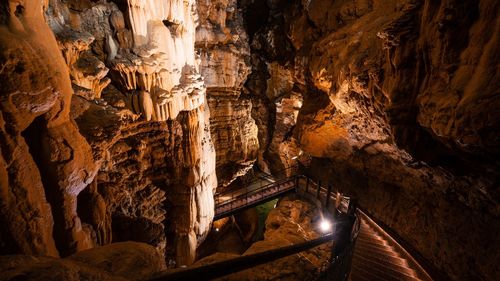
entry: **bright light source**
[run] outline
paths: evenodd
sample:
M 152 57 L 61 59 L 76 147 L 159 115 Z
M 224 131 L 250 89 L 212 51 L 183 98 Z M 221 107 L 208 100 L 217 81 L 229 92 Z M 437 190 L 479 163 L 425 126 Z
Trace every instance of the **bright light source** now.
M 219 232 L 219 228 L 215 228 L 215 230 L 214 228 L 215 232 Z
M 296 160 L 298 157 L 299 156 L 296 156 L 292 157 L 292 160 Z
M 320 228 L 322 232 L 326 233 L 330 231 L 331 231 L 331 223 L 326 220 L 322 220 L 320 224 Z

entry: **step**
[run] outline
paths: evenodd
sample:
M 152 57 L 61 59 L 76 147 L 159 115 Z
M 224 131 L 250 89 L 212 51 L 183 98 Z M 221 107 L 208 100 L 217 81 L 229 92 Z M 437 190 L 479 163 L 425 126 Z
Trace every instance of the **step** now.
M 354 257 L 360 257 L 370 259 L 377 261 L 384 262 L 389 259 L 391 260 L 391 263 L 397 264 L 397 265 L 405 267 L 409 267 L 408 261 L 403 258 L 399 257 L 393 257 L 383 256 L 369 252 L 366 252 L 362 253 L 357 252 Z
M 358 245 L 356 241 L 355 250 L 356 252 L 357 250 L 359 254 L 366 253 L 370 253 L 375 254 L 380 256 L 395 257 L 399 258 L 400 257 L 399 253 L 398 253 L 391 248 L 376 248 L 368 246 L 361 244 Z
M 356 258 L 358 262 L 367 264 L 371 265 L 375 267 L 380 267 L 397 272 L 403 273 L 405 275 L 412 277 L 416 277 L 417 275 L 415 271 L 409 267 L 405 265 L 398 264 L 398 261 L 394 261 L 391 259 L 379 260 L 381 259 L 372 259 L 367 257 L 357 256 Z
M 408 275 L 404 272 L 400 272 L 395 270 L 389 269 L 368 263 L 363 262 L 358 259 L 353 259 L 352 266 L 354 267 L 361 268 L 368 272 L 369 272 L 373 275 L 378 276 L 378 278 L 389 281 L 410 281 L 419 280 L 416 275 Z
M 367 243 L 371 243 L 386 246 L 390 246 L 390 245 L 387 241 L 379 239 L 368 237 L 362 236 L 358 236 L 357 239 L 357 241 L 361 241 Z
M 381 236 L 374 232 L 371 232 L 361 231 L 358 233 L 358 237 L 363 237 L 368 238 L 377 239 L 385 241 L 387 239 L 385 239 Z
M 375 249 L 390 250 L 394 250 L 394 248 L 386 244 L 378 243 L 374 243 L 370 241 L 358 240 L 356 240 L 356 245 L 358 245 L 361 247 L 367 247 Z
M 352 264 L 351 269 L 352 279 L 351 281 L 365 280 L 376 281 L 387 281 L 382 275 L 382 277 L 376 273 L 373 272 L 362 267 L 360 267 L 354 264 Z M 358 276 L 362 277 L 358 280 L 357 278 Z
M 398 274 L 394 274 L 389 272 L 385 272 L 379 269 L 370 267 L 362 264 L 355 264 L 353 263 L 352 267 L 354 272 L 353 275 L 355 276 L 359 274 L 360 275 L 366 275 L 370 277 L 370 280 L 374 280 L 395 281 L 415 281 L 419 280 L 418 278 L 414 277 L 409 277 L 405 275 Z

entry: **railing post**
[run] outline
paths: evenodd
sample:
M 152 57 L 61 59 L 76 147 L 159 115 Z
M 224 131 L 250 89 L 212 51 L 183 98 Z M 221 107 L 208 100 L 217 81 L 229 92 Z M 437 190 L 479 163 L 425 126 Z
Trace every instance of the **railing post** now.
M 319 180 L 317 186 L 317 192 L 316 196 L 319 200 L 320 196 L 321 181 L 321 180 Z
M 339 210 L 341 203 L 341 196 L 340 192 L 337 191 L 336 196 L 335 207 L 338 211 Z
M 327 190 L 326 199 L 325 206 L 327 210 L 328 210 L 330 198 L 331 191 L 332 187 L 331 182 L 328 186 Z

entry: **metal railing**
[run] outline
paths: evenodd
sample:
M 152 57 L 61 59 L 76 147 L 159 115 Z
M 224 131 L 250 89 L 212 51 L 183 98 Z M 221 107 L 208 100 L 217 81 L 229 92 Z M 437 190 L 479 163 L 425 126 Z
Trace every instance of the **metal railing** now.
M 274 261 L 281 258 L 314 248 L 322 244 L 332 241 L 336 236 L 332 233 L 315 239 L 292 245 L 270 250 L 263 252 L 242 256 L 227 260 L 186 269 L 180 269 L 176 271 L 162 273 L 148 280 L 149 281 L 162 281 L 185 280 L 209 280 L 220 277 L 243 270 Z
M 281 180 L 267 173 L 263 173 L 256 179 L 247 183 L 243 188 L 223 192 L 215 194 L 215 215 L 214 219 L 219 219 L 244 209 L 249 208 L 276 198 L 286 193 L 297 190 L 301 187 L 307 193 L 316 192 L 316 198 L 325 203 L 325 208 L 330 211 L 334 211 L 345 214 L 349 212 L 350 198 L 342 195 L 337 192 L 334 193 L 330 184 L 328 187 L 321 186 L 321 182 L 316 183 L 310 178 L 304 175 L 295 175 L 289 176 L 289 171 L 298 171 L 298 166 L 291 166 L 281 171 Z
M 271 200 L 284 194 L 295 190 L 296 186 L 296 177 L 294 176 L 286 179 L 262 185 L 254 189 L 248 190 L 248 188 L 243 188 L 235 191 L 218 194 L 215 199 L 215 204 L 216 204 L 214 220 L 219 219 L 246 208 L 249 208 L 258 204 Z

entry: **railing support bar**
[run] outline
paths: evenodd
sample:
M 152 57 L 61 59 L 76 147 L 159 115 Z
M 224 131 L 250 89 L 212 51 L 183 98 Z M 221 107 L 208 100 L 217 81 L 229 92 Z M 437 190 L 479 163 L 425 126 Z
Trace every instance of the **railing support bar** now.
M 316 198 L 318 198 L 319 200 L 320 196 L 321 182 L 321 181 L 322 180 L 319 180 L 317 186 L 317 191 Z
M 325 208 L 328 210 L 329 207 L 330 197 L 332 187 L 331 182 L 328 186 L 327 191 L 325 204 Z

